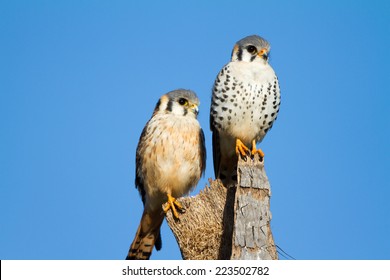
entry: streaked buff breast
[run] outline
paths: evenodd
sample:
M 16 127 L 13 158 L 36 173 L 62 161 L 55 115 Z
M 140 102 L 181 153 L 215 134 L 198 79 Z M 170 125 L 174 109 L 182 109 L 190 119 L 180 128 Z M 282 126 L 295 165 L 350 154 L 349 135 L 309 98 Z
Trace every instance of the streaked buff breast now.
M 201 175 L 199 147 L 199 133 L 200 127 L 198 121 L 191 117 L 185 117 L 161 114 L 153 117 L 149 124 L 149 132 L 144 139 L 150 144 L 144 146 L 140 152 L 142 160 L 142 170 L 146 195 L 146 199 L 150 201 L 154 205 L 160 205 L 166 201 L 166 194 L 169 193 L 175 197 L 179 197 L 187 193 L 195 186 Z

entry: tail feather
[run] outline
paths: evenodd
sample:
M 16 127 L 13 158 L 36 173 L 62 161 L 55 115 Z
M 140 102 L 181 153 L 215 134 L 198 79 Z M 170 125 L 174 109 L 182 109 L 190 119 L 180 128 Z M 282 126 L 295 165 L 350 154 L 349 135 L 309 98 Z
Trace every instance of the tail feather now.
M 237 182 L 237 157 L 233 149 L 233 153 L 221 152 L 220 137 L 218 130 L 213 130 L 212 137 L 213 156 L 214 170 L 215 178 L 221 180 L 224 186 L 228 188 L 228 187 L 235 186 Z M 234 149 L 234 141 L 231 148 Z
M 144 212 L 141 219 L 140 224 L 137 230 L 135 238 L 130 247 L 126 260 L 147 260 L 150 258 L 154 245 L 157 250 L 161 249 L 161 245 L 160 228 L 164 218 L 164 216 L 161 211 L 154 213 L 149 213 L 145 211 Z
M 221 157 L 221 161 L 220 163 L 218 177 L 222 182 L 225 187 L 230 188 L 228 187 L 233 187 L 236 185 L 237 181 L 237 156 L 234 155 L 230 157 L 229 157 L 225 155 Z

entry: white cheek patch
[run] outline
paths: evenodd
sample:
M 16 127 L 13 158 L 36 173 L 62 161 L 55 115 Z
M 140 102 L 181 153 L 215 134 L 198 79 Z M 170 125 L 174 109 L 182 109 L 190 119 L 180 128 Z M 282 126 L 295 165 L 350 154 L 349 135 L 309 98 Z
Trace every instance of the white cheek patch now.
M 242 54 L 242 61 L 249 62 L 251 61 L 252 55 L 245 50 L 244 50 Z
M 182 115 L 180 116 L 184 115 L 184 108 L 178 104 L 176 103 L 174 103 L 172 107 L 172 114 L 177 115 Z

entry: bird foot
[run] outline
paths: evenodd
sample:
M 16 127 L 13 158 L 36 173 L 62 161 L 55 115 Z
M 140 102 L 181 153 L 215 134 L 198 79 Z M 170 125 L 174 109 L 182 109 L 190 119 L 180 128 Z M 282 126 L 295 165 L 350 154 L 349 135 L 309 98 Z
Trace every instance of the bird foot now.
M 264 153 L 261 149 L 257 149 L 256 146 L 256 142 L 254 139 L 252 142 L 252 148 L 251 155 L 254 156 L 257 154 L 259 155 L 260 159 L 261 162 L 264 158 Z
M 180 204 L 178 200 L 169 194 L 167 194 L 168 200 L 167 199 L 167 204 L 163 209 L 166 214 L 170 208 L 171 209 L 173 214 L 176 219 L 179 219 L 179 215 L 176 209 L 177 208 L 179 209 L 177 210 L 183 211 L 184 209 L 184 207 Z
M 242 141 L 240 139 L 236 139 L 236 152 L 237 156 L 240 155 L 241 155 L 241 157 L 245 158 L 251 154 L 251 152 L 248 147 L 246 147 Z
M 256 154 L 258 154 L 260 158 L 260 161 L 262 161 L 264 157 L 264 154 L 262 150 L 256 148 L 256 142 L 254 139 L 252 142 L 252 148 L 251 150 L 247 147 L 245 145 L 240 139 L 237 139 L 236 142 L 236 152 L 237 156 L 240 155 L 241 155 L 242 158 L 246 159 L 247 156 L 249 156 L 253 159 Z

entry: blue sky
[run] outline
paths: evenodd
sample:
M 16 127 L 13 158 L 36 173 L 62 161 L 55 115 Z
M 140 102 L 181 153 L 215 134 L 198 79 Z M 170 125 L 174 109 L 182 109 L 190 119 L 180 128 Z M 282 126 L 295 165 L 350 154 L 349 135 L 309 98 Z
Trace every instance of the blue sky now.
M 277 122 L 260 145 L 266 155 L 266 170 L 272 186 L 271 210 L 273 217 L 271 224 L 276 244 L 297 259 L 390 259 L 390 174 L 389 170 L 390 150 L 390 85 L 389 81 L 390 49 L 390 1 L 158 1 L 2 1 L 0 6 L 0 259 L 123 259 L 134 236 L 142 211 L 142 204 L 134 185 L 135 151 L 139 136 L 159 97 L 166 92 L 178 88 L 187 88 L 196 91 L 201 101 L 199 120 L 205 132 L 208 154 L 206 174 L 192 194 L 196 194 L 213 174 L 208 115 L 212 85 L 220 68 L 229 61 L 232 47 L 236 41 L 247 35 L 257 34 L 267 39 L 272 47 L 270 62 L 278 75 L 282 94 L 282 104 Z M 180 254 L 173 235 L 164 222 L 162 232 L 163 250 L 153 253 L 152 259 L 180 259 Z

